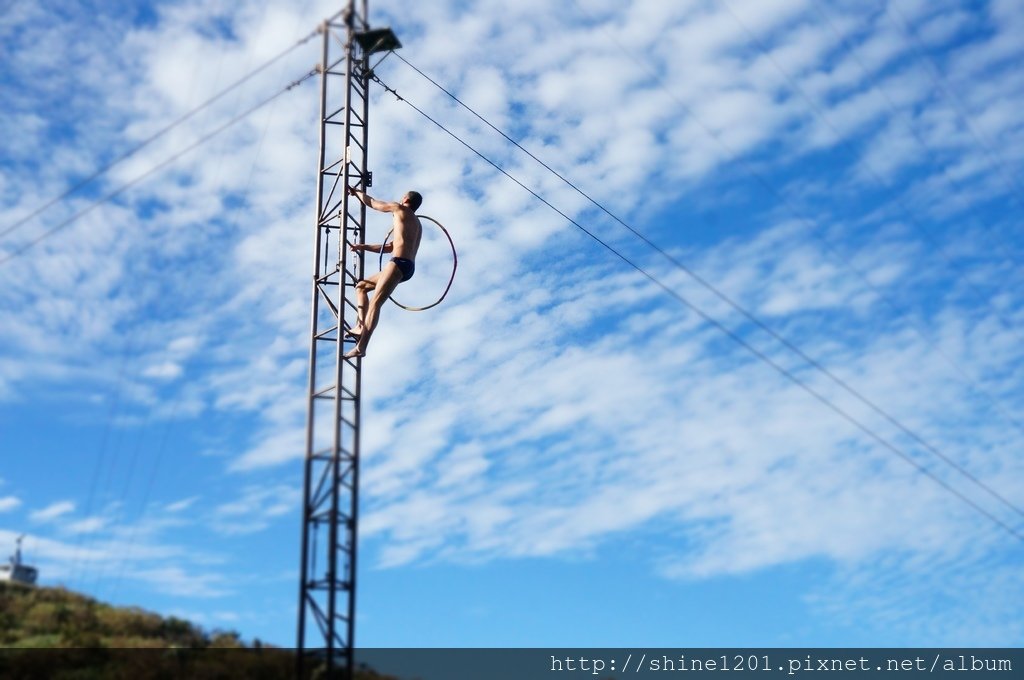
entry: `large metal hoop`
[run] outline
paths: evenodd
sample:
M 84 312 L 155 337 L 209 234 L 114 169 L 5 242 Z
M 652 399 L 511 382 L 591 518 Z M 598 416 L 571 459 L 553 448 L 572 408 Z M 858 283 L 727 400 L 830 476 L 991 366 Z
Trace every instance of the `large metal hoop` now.
M 440 304 L 445 298 L 450 290 L 453 283 L 458 263 L 457 252 L 450 234 L 442 224 L 436 220 L 426 215 L 416 215 L 422 220 L 427 220 L 433 223 L 440 229 L 447 239 L 450 245 L 453 257 L 453 265 L 451 275 L 447 284 L 441 296 L 434 303 L 420 307 L 407 306 L 397 301 L 393 294 L 389 299 L 396 305 L 408 311 L 424 311 Z M 379 259 L 379 269 L 383 269 L 383 258 L 384 252 L 382 247 Z M 386 245 L 394 230 L 392 228 L 388 233 L 384 240 L 384 244 Z

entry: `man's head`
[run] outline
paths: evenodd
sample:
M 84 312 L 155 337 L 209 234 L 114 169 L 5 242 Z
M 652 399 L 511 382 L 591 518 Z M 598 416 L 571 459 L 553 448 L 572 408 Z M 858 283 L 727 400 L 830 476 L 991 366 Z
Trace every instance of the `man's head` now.
M 401 203 L 414 211 L 418 209 L 422 203 L 422 198 L 421 194 L 415 191 L 409 191 L 402 197 Z

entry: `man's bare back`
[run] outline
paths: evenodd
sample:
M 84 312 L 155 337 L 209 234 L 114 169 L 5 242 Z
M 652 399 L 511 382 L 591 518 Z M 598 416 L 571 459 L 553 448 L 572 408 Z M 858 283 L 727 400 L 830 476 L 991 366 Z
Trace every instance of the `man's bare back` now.
M 422 235 L 422 224 L 411 208 L 399 202 L 396 209 L 392 211 L 393 217 L 393 233 L 392 252 L 393 256 L 408 259 L 414 261 L 419 248 Z

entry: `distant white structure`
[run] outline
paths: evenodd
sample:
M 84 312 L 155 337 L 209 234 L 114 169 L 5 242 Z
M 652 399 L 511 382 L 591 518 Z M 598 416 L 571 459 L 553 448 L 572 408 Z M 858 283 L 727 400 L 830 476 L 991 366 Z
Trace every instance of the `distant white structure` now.
M 18 537 L 16 544 L 16 551 L 9 559 L 9 564 L 0 564 L 0 581 L 7 581 L 19 583 L 26 585 L 34 585 L 38 577 L 38 570 L 34 567 L 23 564 L 21 557 L 21 545 L 24 535 Z

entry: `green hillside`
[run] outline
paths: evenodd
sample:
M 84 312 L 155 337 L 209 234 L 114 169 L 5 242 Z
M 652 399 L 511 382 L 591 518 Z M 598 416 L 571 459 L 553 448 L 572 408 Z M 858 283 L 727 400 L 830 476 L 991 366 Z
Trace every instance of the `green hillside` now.
M 189 622 L 175 617 L 165 617 L 134 607 L 114 607 L 62 588 L 31 588 L 0 581 L 0 646 L 10 648 L 63 648 L 86 647 L 129 648 L 166 648 L 173 647 L 195 649 L 245 647 L 237 633 L 220 631 L 208 632 Z
M 83 680 L 90 678 L 292 678 L 294 667 L 293 650 L 272 648 L 256 641 L 246 645 L 235 631 L 206 631 L 194 624 L 176 617 L 166 617 L 134 607 L 115 607 L 63 588 L 29 587 L 0 581 L 0 678 L 72 678 Z M 356 673 L 357 680 L 388 680 L 388 677 L 364 668 Z M 311 678 L 321 678 L 323 674 L 314 672 Z

